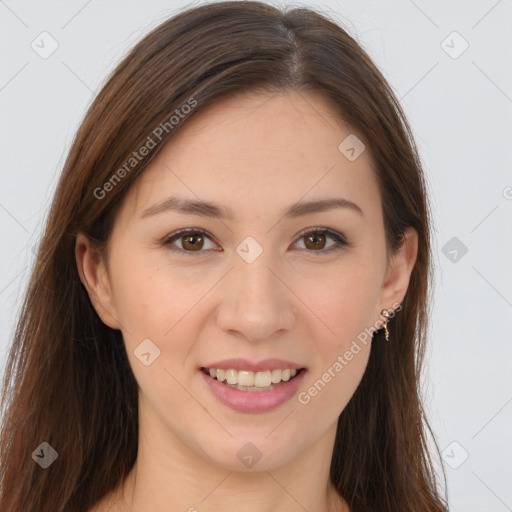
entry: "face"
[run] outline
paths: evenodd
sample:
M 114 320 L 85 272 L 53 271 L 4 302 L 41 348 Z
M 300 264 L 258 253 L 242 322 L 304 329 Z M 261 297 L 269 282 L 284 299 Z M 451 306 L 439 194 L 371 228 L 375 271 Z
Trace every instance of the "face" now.
M 404 297 L 416 254 L 410 243 L 387 268 L 381 200 L 370 154 L 367 150 L 351 160 L 338 147 L 347 136 L 357 134 L 337 117 L 322 97 L 308 93 L 285 92 L 277 94 L 237 95 L 209 107 L 187 123 L 130 188 L 121 205 L 109 243 L 108 262 L 87 260 L 87 242 L 78 260 L 82 278 L 103 321 L 122 332 L 133 373 L 139 385 L 141 424 L 147 431 L 158 431 L 193 456 L 227 469 L 243 471 L 243 457 L 262 455 L 257 469 L 269 469 L 299 458 L 323 438 L 334 435 L 337 419 L 355 391 L 365 371 L 371 347 L 370 332 L 383 325 L 382 308 L 395 309 Z M 214 379 L 203 371 L 214 363 L 221 369 L 240 369 L 240 382 L 250 383 L 252 367 L 260 385 L 268 384 L 266 369 L 296 369 L 295 377 L 267 391 L 240 391 Z M 177 209 L 187 201 L 205 201 L 217 207 Z M 337 204 L 311 207 L 305 203 L 336 199 Z M 240 357 L 246 362 L 226 362 Z

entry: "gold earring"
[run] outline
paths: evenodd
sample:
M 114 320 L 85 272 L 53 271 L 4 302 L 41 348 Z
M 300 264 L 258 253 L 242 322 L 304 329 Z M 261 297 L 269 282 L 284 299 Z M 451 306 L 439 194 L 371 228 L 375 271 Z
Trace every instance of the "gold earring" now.
M 387 319 L 383 325 L 383 326 L 385 333 L 385 340 L 388 341 L 389 341 L 389 331 L 387 325 L 387 321 L 388 321 Z M 381 312 L 381 315 L 387 318 L 391 317 L 387 309 L 383 309 Z

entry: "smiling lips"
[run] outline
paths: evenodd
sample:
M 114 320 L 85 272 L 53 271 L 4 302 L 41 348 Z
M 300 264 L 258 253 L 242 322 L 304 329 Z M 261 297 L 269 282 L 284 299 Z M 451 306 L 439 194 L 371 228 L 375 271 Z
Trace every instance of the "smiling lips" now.
M 292 362 L 276 359 L 270 359 L 256 363 L 243 359 L 230 359 L 209 364 L 200 368 L 202 374 L 210 390 L 225 405 L 241 412 L 251 413 L 264 412 L 278 406 L 286 401 L 294 395 L 303 379 L 306 369 Z

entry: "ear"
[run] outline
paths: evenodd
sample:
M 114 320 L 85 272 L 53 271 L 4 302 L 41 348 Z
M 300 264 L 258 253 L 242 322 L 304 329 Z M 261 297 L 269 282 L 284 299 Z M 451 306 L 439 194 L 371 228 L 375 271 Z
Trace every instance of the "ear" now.
M 409 285 L 410 277 L 416 261 L 418 249 L 418 233 L 413 227 L 407 227 L 404 232 L 404 240 L 402 245 L 397 252 L 391 259 L 384 280 L 381 291 L 377 316 L 380 320 L 379 323 L 381 327 L 385 322 L 385 318 L 382 317 L 381 312 L 384 308 L 392 313 L 403 300 L 407 291 Z
M 120 329 L 120 324 L 117 319 L 112 293 L 107 270 L 102 254 L 83 233 L 78 233 L 76 239 L 75 250 L 75 254 L 79 276 L 81 281 L 86 289 L 92 304 L 104 324 L 114 329 Z

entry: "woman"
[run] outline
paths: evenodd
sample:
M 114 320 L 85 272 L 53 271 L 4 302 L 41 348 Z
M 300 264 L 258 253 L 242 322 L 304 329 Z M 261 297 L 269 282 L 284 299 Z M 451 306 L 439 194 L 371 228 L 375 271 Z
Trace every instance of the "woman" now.
M 3 512 L 214 510 L 279 511 L 446 511 L 427 446 L 428 424 L 423 412 L 419 383 L 427 329 L 428 292 L 431 279 L 429 209 L 420 161 L 407 121 L 384 78 L 356 42 L 340 26 L 308 8 L 281 10 L 261 2 L 221 2 L 191 8 L 162 23 L 135 46 L 113 73 L 89 109 L 72 145 L 57 189 L 8 360 L 4 383 L 0 507 Z

